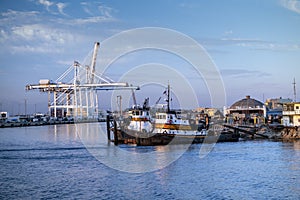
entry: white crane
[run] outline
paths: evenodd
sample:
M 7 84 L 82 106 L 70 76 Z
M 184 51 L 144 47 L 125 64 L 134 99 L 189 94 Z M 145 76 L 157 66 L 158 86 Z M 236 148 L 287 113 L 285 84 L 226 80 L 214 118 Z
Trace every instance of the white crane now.
M 53 118 L 64 117 L 72 117 L 76 120 L 94 120 L 98 119 L 98 101 L 97 90 L 131 89 L 137 89 L 139 87 L 131 86 L 127 83 L 119 82 L 115 82 L 109 78 L 103 75 L 97 75 L 96 70 L 96 62 L 98 50 L 100 43 L 96 41 L 90 66 L 83 66 L 75 60 L 73 65 L 68 68 L 55 82 L 45 79 L 40 80 L 38 84 L 30 84 L 26 85 L 26 90 L 33 90 L 37 89 L 43 92 L 48 92 L 48 105 L 49 113 Z M 72 77 L 72 72 L 74 77 L 70 80 L 65 80 L 69 77 Z M 53 94 L 53 100 L 51 103 L 51 94 Z

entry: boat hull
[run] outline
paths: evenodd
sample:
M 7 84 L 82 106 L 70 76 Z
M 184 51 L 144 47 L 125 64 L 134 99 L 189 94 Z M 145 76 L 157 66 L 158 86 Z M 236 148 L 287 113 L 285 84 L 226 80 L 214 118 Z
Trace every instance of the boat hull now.
M 181 135 L 177 134 L 159 133 L 142 133 L 134 131 L 128 131 L 118 130 L 117 144 L 135 144 L 139 146 L 152 146 L 174 144 L 181 144 L 204 143 L 227 142 L 235 142 L 239 141 L 239 135 L 232 134 L 226 133 L 222 133 L 219 135 Z

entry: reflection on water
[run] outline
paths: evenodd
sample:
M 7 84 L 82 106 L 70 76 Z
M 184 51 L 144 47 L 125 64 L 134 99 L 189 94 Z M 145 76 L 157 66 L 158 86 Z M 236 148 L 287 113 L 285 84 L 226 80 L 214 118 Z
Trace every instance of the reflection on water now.
M 175 161 L 189 148 L 190 144 L 174 145 L 168 145 L 154 148 L 152 147 L 146 147 L 130 148 L 130 146 L 122 145 L 118 146 L 110 145 L 108 147 L 108 143 L 106 133 L 98 124 L 93 123 L 91 124 L 76 124 L 77 133 L 80 137 L 82 142 L 91 154 L 102 163 L 106 165 L 111 168 L 121 171 L 133 173 L 140 173 L 149 172 L 164 168 L 170 164 Z
M 80 126 L 71 124 L 65 125 L 14 128 L 0 129 L 0 199 L 19 199 L 54 198 L 58 199 L 67 198 L 90 199 L 94 198 L 101 199 L 300 199 L 300 141 L 291 142 L 253 141 L 233 143 L 218 143 L 208 155 L 200 159 L 199 154 L 202 144 L 195 144 L 186 149 L 181 145 L 150 147 L 141 147 L 122 145 L 116 147 L 106 139 L 105 124 L 94 123 L 90 125 L 82 124 Z M 158 170 L 145 173 L 129 173 L 117 170 L 119 167 L 133 172 L 137 172 L 157 168 Z M 187 151 L 182 153 L 183 148 Z M 99 128 L 105 130 L 100 132 Z M 108 167 L 112 164 L 114 168 Z
M 293 145 L 295 150 L 300 150 L 300 140 L 299 140 L 292 142 Z

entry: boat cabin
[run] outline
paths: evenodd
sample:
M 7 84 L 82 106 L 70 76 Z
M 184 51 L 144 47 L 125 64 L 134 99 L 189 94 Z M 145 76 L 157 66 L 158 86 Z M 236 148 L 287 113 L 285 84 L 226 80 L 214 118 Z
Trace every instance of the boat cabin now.
M 136 121 L 150 121 L 150 114 L 149 110 L 145 110 L 141 108 L 136 108 L 134 109 L 129 111 L 129 113 L 128 113 L 131 118 L 131 120 Z
M 156 118 L 155 122 L 158 124 L 176 124 L 185 125 L 189 125 L 189 124 L 188 120 L 184 120 L 180 117 L 179 117 L 175 111 L 168 111 L 170 112 L 162 113 L 156 113 Z

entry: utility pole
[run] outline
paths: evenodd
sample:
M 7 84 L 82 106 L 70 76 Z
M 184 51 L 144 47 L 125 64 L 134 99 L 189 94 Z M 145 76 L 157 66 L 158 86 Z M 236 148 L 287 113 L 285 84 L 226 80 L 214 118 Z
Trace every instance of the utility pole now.
M 295 77 L 294 79 L 293 85 L 294 93 L 294 102 L 297 102 L 296 90 L 296 86 Z
M 27 99 L 24 99 L 24 103 L 25 113 L 25 117 L 27 114 Z

